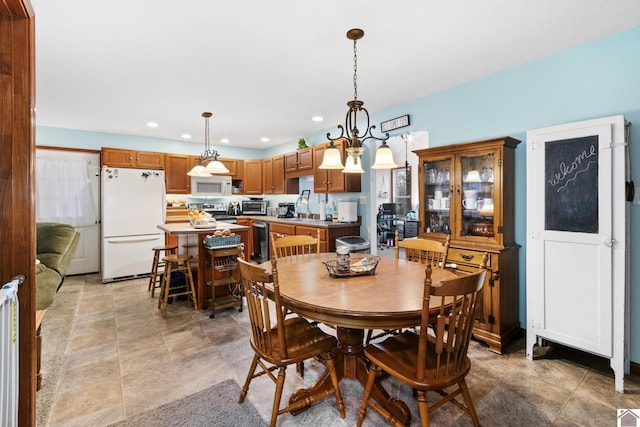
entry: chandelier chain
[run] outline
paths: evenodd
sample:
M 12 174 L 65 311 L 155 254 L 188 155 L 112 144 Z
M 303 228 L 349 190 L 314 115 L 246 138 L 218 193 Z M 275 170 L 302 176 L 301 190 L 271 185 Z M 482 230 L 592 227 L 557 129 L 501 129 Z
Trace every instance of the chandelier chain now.
M 354 55 L 354 68 L 353 66 L 354 72 L 353 82 L 354 88 L 354 100 L 358 100 L 357 91 L 357 43 L 357 39 L 354 39 L 354 45 L 353 49 Z

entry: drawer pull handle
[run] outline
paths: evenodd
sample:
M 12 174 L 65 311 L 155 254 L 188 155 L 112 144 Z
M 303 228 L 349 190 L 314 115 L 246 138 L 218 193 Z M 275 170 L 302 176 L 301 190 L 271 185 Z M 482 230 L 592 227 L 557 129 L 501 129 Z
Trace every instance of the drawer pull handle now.
M 468 262 L 471 261 L 474 257 L 474 255 L 469 255 L 461 254 L 461 258 Z

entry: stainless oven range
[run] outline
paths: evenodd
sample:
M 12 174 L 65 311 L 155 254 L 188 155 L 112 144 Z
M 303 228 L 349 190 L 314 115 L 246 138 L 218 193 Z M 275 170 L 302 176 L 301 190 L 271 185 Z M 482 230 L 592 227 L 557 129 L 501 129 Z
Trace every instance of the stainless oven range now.
M 212 215 L 212 217 L 219 221 L 236 224 L 237 220 L 235 216 L 228 215 L 227 210 L 227 203 L 203 203 L 201 204 L 193 204 L 189 205 L 189 210 L 199 210 L 204 211 Z

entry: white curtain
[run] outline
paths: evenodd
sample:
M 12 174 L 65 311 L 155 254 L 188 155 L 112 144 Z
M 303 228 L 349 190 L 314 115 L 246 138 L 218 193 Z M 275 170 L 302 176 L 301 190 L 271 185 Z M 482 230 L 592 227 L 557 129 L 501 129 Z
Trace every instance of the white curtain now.
M 89 176 L 89 162 L 85 160 L 76 160 L 37 158 L 36 163 L 36 215 L 37 221 L 48 221 L 65 223 L 74 226 L 89 226 L 97 223 L 97 216 Z

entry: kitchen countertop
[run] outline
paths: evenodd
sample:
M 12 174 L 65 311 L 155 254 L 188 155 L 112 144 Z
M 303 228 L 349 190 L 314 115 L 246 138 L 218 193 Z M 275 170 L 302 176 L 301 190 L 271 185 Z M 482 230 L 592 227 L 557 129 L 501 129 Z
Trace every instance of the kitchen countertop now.
M 208 228 L 193 228 L 189 222 L 159 224 L 157 227 L 166 233 L 171 234 L 195 234 L 210 233 L 214 231 L 228 229 L 233 232 L 238 231 L 245 231 L 250 229 L 250 227 L 218 221 L 217 220 L 216 226 Z
M 272 223 L 282 223 L 286 224 L 306 226 L 322 228 L 343 228 L 347 227 L 360 226 L 360 223 L 343 223 L 328 221 L 324 221 L 317 219 L 295 218 L 280 218 L 272 216 L 246 215 L 238 216 L 238 219 L 251 219 L 255 221 L 262 221 Z

